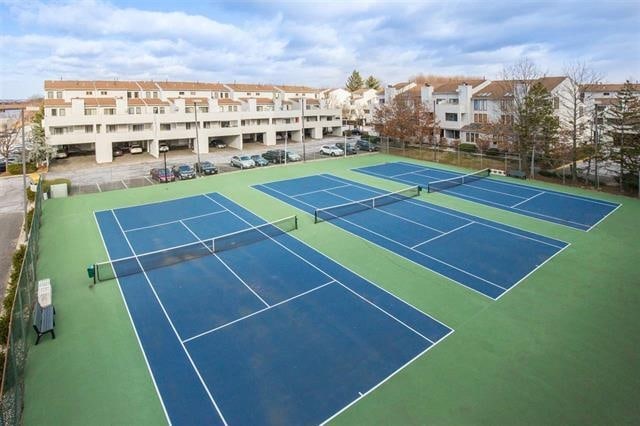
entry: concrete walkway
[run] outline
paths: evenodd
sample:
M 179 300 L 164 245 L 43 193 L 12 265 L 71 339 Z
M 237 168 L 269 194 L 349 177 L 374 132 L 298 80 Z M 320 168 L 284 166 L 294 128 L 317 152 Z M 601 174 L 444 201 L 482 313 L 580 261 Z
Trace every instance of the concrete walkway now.
M 8 177 L 0 178 L 0 302 L 4 299 L 5 290 L 10 271 L 13 254 L 15 250 L 23 221 L 23 184 L 21 176 Z

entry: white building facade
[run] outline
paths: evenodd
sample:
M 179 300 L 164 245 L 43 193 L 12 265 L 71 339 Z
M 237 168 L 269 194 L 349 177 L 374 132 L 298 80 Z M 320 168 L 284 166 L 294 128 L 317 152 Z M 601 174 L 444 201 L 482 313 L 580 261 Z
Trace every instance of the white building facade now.
M 141 145 L 151 156 L 158 157 L 160 145 L 187 146 L 195 152 L 207 153 L 211 142 L 221 140 L 231 147 L 241 150 L 244 144 L 253 142 L 271 146 L 286 135 L 293 141 L 301 141 L 303 136 L 319 139 L 326 134 L 341 134 L 341 109 L 329 107 L 316 89 L 300 86 L 179 82 L 127 81 L 62 81 L 45 81 L 45 117 L 43 123 L 48 144 L 60 147 L 78 146 L 87 151 L 94 151 L 97 163 L 111 162 L 113 149 L 119 146 Z

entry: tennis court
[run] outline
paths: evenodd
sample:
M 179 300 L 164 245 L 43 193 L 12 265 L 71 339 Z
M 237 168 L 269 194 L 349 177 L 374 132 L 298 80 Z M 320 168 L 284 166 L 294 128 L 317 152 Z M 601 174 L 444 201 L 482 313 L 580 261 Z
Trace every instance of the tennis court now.
M 379 189 L 327 174 L 322 174 L 253 186 L 274 197 L 315 216 L 317 221 L 327 221 L 484 295 L 493 299 L 497 299 L 566 247 L 567 243 L 428 203 L 415 198 L 421 192 L 417 186 L 395 193 L 388 193 Z
M 173 424 L 317 424 L 333 417 L 393 375 L 451 333 L 451 329 L 316 251 L 291 235 L 298 225 L 295 217 L 268 223 L 220 194 L 212 193 L 156 203 L 96 212 L 95 215 L 110 261 L 96 266 L 99 280 L 116 278 L 168 421 Z
M 431 192 L 441 192 L 471 201 L 582 230 L 588 232 L 620 206 L 620 204 L 512 183 L 494 179 L 482 179 L 489 174 L 471 175 L 462 181 L 463 174 L 406 162 L 394 162 L 353 169 L 359 172 L 408 184 L 428 186 Z

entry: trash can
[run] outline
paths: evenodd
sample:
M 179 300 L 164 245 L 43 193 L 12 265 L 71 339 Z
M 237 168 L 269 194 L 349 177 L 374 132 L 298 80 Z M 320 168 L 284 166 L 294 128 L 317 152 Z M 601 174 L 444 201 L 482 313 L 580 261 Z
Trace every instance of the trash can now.
M 87 267 L 87 271 L 88 277 L 95 280 L 95 270 L 94 265 L 91 265 Z

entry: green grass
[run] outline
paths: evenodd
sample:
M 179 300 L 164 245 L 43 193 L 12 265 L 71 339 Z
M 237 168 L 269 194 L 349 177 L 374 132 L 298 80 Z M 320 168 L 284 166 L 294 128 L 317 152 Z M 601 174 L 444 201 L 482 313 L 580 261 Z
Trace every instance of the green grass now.
M 85 266 L 107 259 L 92 211 L 217 191 L 269 220 L 298 213 L 301 227 L 294 235 L 455 329 L 453 334 L 335 419 L 336 424 L 358 425 L 363 424 L 606 424 L 635 423 L 640 416 L 639 323 L 640 271 L 637 264 L 640 251 L 640 201 L 539 183 L 532 184 L 624 203 L 622 207 L 592 231 L 588 233 L 439 194 L 423 195 L 424 200 L 570 242 L 570 246 L 497 302 L 482 296 L 327 223 L 314 225 L 311 217 L 249 187 L 253 184 L 325 172 L 390 190 L 400 189 L 402 185 L 350 171 L 352 167 L 405 159 L 380 154 L 230 173 L 192 181 L 45 201 L 38 277 L 52 277 L 56 310 L 56 341 L 45 337 L 39 345 L 30 349 L 27 367 L 24 424 L 29 425 L 52 424 L 78 425 L 123 424 L 160 424 L 166 420 L 115 280 L 90 287 Z M 486 259 L 499 264 L 501 259 Z

